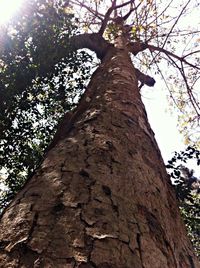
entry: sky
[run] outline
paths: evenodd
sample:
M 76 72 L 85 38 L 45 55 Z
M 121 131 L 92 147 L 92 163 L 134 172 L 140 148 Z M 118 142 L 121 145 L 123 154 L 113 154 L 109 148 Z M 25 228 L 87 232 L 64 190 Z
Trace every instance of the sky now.
M 166 96 L 166 89 L 162 88 L 162 82 L 157 81 L 154 87 L 146 87 L 141 90 L 142 99 L 146 109 L 150 125 L 153 130 L 155 134 L 155 137 L 161 151 L 164 161 L 166 162 L 172 157 L 174 152 L 182 150 L 186 147 L 184 144 L 184 139 L 178 130 L 178 123 L 177 116 L 178 116 L 176 112 L 171 112 L 169 108 L 169 103 Z
M 176 113 L 171 113 L 169 110 L 169 104 L 166 98 L 166 94 L 163 86 L 162 85 L 161 81 L 157 80 L 155 85 L 153 88 L 145 87 L 140 91 L 143 97 L 143 101 L 145 105 L 147 112 L 149 121 L 152 128 L 155 134 L 155 137 L 160 148 L 163 157 L 165 162 L 170 159 L 175 151 L 185 150 L 183 149 L 187 147 L 183 143 L 184 139 L 183 137 L 179 132 L 177 126 L 178 122 Z M 18 10 L 23 4 L 24 0 L 0 0 L 0 26 L 7 22 Z

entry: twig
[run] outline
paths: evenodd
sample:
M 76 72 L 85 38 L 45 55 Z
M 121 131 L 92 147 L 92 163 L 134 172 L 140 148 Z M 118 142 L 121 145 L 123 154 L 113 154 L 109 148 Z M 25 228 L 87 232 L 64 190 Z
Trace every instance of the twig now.
M 174 0 L 171 0 L 167 6 L 162 10 L 160 14 L 156 16 L 156 18 L 149 23 L 148 24 L 147 26 L 151 25 L 152 23 L 156 21 L 159 17 L 163 15 L 164 13 L 169 7 Z
M 98 12 L 96 11 L 98 10 L 94 11 L 94 10 L 83 3 L 77 0 L 73 1 L 74 0 L 71 0 L 71 3 L 75 5 L 77 5 L 81 7 L 83 7 L 91 13 L 96 17 L 102 21 L 103 21 L 103 15 Z
M 158 51 L 163 53 L 169 56 L 173 56 L 172 57 L 177 59 L 181 62 L 185 63 L 185 64 L 189 65 L 189 66 L 194 68 L 200 70 L 200 67 L 198 67 L 195 65 L 191 63 L 189 63 L 186 59 L 185 61 L 185 56 L 182 57 L 178 56 L 175 54 L 169 51 L 168 51 L 162 47 L 157 47 L 153 45 L 148 44 L 147 47 L 148 47 L 150 51 Z M 156 57 L 158 55 L 157 53 Z M 155 60 L 155 55 L 154 58 Z
M 191 1 L 192 0 L 188 0 L 188 1 L 184 7 L 182 9 L 180 13 L 172 26 L 169 32 L 168 31 L 168 35 L 167 35 L 163 44 L 162 47 L 164 47 L 168 39 L 168 38 L 172 32 L 177 23 L 185 10 L 188 5 Z
M 174 97 L 173 96 L 173 95 L 165 78 L 165 77 L 160 69 L 159 65 L 156 63 L 156 67 L 157 67 L 160 74 L 165 84 L 167 89 L 168 89 L 170 96 L 170 97 L 173 101 L 178 110 L 182 113 L 184 112 L 179 108 L 179 107 Z M 153 58 L 152 52 L 151 55 Z
M 181 67 L 179 67 L 177 63 L 169 56 L 171 55 L 167 55 L 170 60 L 173 64 L 179 71 L 181 75 L 182 76 L 186 86 L 187 91 L 189 98 L 190 101 L 198 117 L 200 116 L 200 109 L 199 105 L 196 100 L 195 97 L 194 97 L 190 87 L 187 80 L 184 69 L 183 62 L 181 62 Z
M 200 50 L 196 50 L 198 51 L 194 51 L 189 53 L 182 57 L 185 58 L 192 55 L 196 53 L 200 53 Z
M 170 30 L 167 35 L 163 43 L 161 48 L 164 48 L 165 44 L 166 44 L 168 39 L 170 35 L 173 31 L 174 28 L 178 22 L 183 13 L 190 2 L 190 0 L 188 0 L 188 1 L 184 7 L 182 9 L 180 13 L 176 19 Z M 160 52 L 160 50 L 154 57 L 152 61 L 154 61 L 157 56 L 159 56 Z

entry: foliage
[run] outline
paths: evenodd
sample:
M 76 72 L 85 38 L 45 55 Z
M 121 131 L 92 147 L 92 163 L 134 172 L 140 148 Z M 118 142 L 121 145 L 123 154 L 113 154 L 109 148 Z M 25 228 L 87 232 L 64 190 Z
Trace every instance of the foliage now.
M 200 218 L 199 214 L 200 208 L 200 178 L 194 177 L 194 171 L 186 167 L 186 164 L 191 160 L 195 161 L 197 165 L 200 165 L 200 151 L 193 147 L 189 146 L 185 151 L 181 151 L 180 153 L 176 152 L 173 158 L 168 161 L 168 165 L 166 167 L 170 170 L 170 174 L 176 193 L 177 197 L 179 201 L 179 206 L 188 231 L 190 237 L 196 252 L 200 257 L 200 239 L 199 241 L 200 233 Z
M 29 2 L 23 15 L 17 24 L 8 25 L 4 32 L 4 46 L 1 51 L 0 88 L 0 170 L 2 173 L 1 179 L 5 187 L 1 195 L 0 206 L 3 207 L 9 202 L 22 186 L 27 177 L 31 174 L 38 164 L 44 152 L 44 151 L 56 129 L 58 122 L 66 111 L 72 109 L 83 92 L 90 69 L 89 65 L 91 57 L 83 51 L 76 54 L 71 52 L 69 44 L 69 37 L 77 33 L 78 30 L 75 24 L 74 17 L 70 14 L 65 13 L 64 6 L 58 2 L 41 0 L 37 0 Z M 83 63 L 87 61 L 87 65 Z

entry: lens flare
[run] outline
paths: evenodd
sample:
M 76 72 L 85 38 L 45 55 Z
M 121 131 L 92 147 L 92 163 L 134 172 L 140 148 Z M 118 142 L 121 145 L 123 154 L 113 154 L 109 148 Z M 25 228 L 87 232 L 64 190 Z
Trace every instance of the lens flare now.
M 25 0 L 0 0 L 0 25 L 7 23 L 20 9 L 20 8 Z

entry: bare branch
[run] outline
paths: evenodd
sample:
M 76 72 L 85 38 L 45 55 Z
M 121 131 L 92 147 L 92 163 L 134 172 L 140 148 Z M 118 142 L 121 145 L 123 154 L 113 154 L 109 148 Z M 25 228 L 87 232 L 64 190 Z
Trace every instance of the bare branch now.
M 107 24 L 110 18 L 111 13 L 113 12 L 116 6 L 116 0 L 114 0 L 112 3 L 112 5 L 107 11 L 105 15 L 104 19 L 100 28 L 99 33 L 100 35 L 104 35 L 103 34 L 107 26 Z
M 200 50 L 196 50 L 198 51 L 194 51 L 189 53 L 182 57 L 185 58 L 194 54 L 199 53 L 200 53 Z
M 162 16 L 169 7 L 174 0 L 171 0 L 167 5 L 160 13 L 160 14 L 157 15 L 154 20 L 153 19 L 150 23 L 149 22 L 147 26 L 149 26 L 156 21 L 157 21 L 158 18 Z
M 169 32 L 166 34 L 166 37 L 162 45 L 162 48 L 164 48 L 165 44 L 166 44 L 168 39 L 170 35 L 173 31 L 174 28 L 177 24 L 182 15 L 190 2 L 190 0 L 188 0 L 188 1 L 182 9 L 180 13 L 177 17 Z M 159 57 L 160 52 L 161 52 L 163 51 L 159 51 L 154 57 L 152 61 L 154 61 L 154 60 L 158 55 Z
M 156 66 L 162 78 L 162 80 L 163 80 L 168 91 L 169 91 L 170 97 L 172 100 L 174 104 L 181 113 L 182 113 L 184 112 L 180 109 L 178 104 L 177 103 L 177 102 L 174 97 L 171 91 L 167 81 L 164 75 L 163 74 L 163 73 L 160 69 L 159 65 L 156 63 Z M 152 56 L 153 58 L 153 55 Z
M 200 67 L 195 66 L 194 64 L 190 63 L 186 60 L 185 61 L 185 56 L 179 57 L 181 56 L 178 56 L 175 54 L 169 51 L 168 51 L 162 47 L 157 47 L 153 45 L 147 44 L 147 48 L 148 47 L 150 51 L 158 51 L 163 53 L 174 58 L 179 60 L 179 61 L 184 63 L 196 69 L 200 70 Z
M 184 80 L 187 90 L 190 100 L 198 116 L 200 116 L 200 107 L 196 100 L 196 98 L 195 98 L 189 85 L 186 77 L 184 68 L 182 63 L 181 62 L 181 67 L 180 71 Z
M 135 2 L 135 0 L 131 0 L 129 1 L 124 3 L 116 6 L 116 9 L 121 8 L 127 5 L 131 4 Z
M 168 38 L 172 32 L 174 28 L 178 22 L 180 18 L 184 12 L 188 5 L 191 1 L 192 0 L 188 0 L 188 1 L 182 9 L 180 13 L 175 21 L 167 35 L 163 44 L 162 43 L 162 47 L 164 47 L 168 39 Z
M 181 62 L 181 67 L 179 67 L 177 63 L 172 59 L 170 55 L 167 55 L 170 60 L 172 65 L 176 67 L 179 71 L 184 81 L 187 91 L 189 99 L 199 119 L 200 115 L 200 108 L 199 104 L 196 100 L 196 99 L 193 94 L 192 90 L 188 83 L 188 80 L 187 80 L 183 64 L 183 62 Z
M 71 3 L 75 5 L 79 5 L 77 6 L 82 7 L 86 9 L 87 10 L 96 17 L 100 20 L 103 21 L 103 15 L 98 12 L 97 13 L 97 9 L 95 10 L 94 10 L 86 5 L 82 2 L 78 0 L 71 0 Z
M 183 30 L 179 32 L 177 32 L 175 31 L 171 33 L 170 38 L 176 38 L 184 36 L 187 36 L 200 33 L 200 31 L 188 31 L 187 33 L 187 30 Z M 166 36 L 167 36 L 168 33 L 162 33 L 162 34 L 155 36 L 158 38 L 162 38 Z M 146 41 L 148 41 L 153 38 L 149 37 L 150 38 Z

